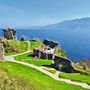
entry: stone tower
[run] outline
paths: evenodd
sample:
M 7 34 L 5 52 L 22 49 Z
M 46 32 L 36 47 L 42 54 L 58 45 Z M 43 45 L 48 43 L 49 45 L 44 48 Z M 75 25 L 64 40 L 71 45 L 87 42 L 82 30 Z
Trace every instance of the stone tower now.
M 7 28 L 9 29 L 3 29 L 4 34 L 4 38 L 6 38 L 8 40 L 16 40 L 17 39 L 16 32 L 14 29 Z
M 4 60 L 4 51 L 3 44 L 0 43 L 0 61 Z

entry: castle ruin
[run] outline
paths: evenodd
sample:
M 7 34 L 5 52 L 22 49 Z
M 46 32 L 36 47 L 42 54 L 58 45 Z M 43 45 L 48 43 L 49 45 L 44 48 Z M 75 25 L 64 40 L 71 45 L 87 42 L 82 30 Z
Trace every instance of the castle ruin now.
M 56 55 L 56 54 L 58 50 L 58 43 L 54 42 L 55 41 L 44 40 L 43 44 L 44 45 L 40 47 L 33 50 L 34 56 L 35 56 L 42 59 L 49 59 L 54 61 L 54 67 L 55 69 L 59 69 L 59 67 L 60 67 L 62 71 L 69 73 L 78 72 L 73 68 L 72 61 L 66 58 L 60 57 Z
M 45 40 L 44 39 L 43 45 L 40 47 L 33 50 L 34 56 L 38 57 L 42 59 L 49 59 L 53 60 L 55 56 L 57 49 L 58 45 L 59 44 L 53 41 Z
M 8 40 L 16 40 L 17 39 L 16 32 L 14 29 L 7 28 L 9 29 L 3 29 L 4 34 L 4 38 L 6 38 Z

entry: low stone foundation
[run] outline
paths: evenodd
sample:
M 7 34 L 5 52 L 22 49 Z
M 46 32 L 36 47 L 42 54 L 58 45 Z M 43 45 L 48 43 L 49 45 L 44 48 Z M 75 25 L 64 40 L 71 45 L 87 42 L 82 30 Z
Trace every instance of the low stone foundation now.
M 33 50 L 34 56 L 35 56 L 42 59 L 48 59 L 53 60 L 54 58 L 54 54 L 46 53 L 37 49 L 35 49 Z

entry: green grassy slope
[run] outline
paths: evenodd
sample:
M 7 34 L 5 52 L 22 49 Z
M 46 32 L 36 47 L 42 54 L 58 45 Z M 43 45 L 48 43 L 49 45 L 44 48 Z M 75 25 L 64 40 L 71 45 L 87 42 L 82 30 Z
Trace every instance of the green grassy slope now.
M 28 46 L 27 42 L 23 41 L 9 40 L 5 40 L 7 41 L 3 41 L 5 51 L 5 55 L 10 55 L 24 52 L 27 50 L 27 46 Z
M 26 62 L 32 64 L 36 65 L 37 66 L 41 66 L 47 64 L 51 64 L 52 62 L 52 60 L 49 60 L 45 59 L 47 60 L 36 58 L 31 57 L 30 55 L 32 55 L 32 52 L 31 52 L 29 53 L 28 53 L 21 55 L 15 57 L 15 60 Z
M 23 65 L 9 62 L 0 62 L 0 75 L 2 72 L 6 73 L 7 78 L 5 79 L 4 77 L 6 76 L 1 76 L 4 78 L 1 78 L 0 76 L 0 83 L 3 83 L 1 84 L 0 85 L 0 89 L 1 87 L 1 85 L 5 86 L 3 88 L 2 86 L 2 90 L 85 90 L 87 90 L 80 87 L 69 84 L 59 81 L 57 81 L 42 73 L 38 71 Z M 13 78 L 13 82 L 11 84 L 10 82 L 11 78 Z M 16 82 L 15 85 L 13 85 L 14 83 L 15 82 Z M 1 82 L 2 79 L 3 79 L 3 82 Z M 12 88 L 13 86 L 13 89 Z M 19 89 L 16 89 L 17 88 Z
M 30 41 L 31 46 L 30 49 L 32 50 L 43 45 L 43 43 L 34 41 Z
M 61 78 L 65 78 L 70 79 L 74 81 L 77 81 L 86 83 L 90 84 L 90 72 L 85 71 L 80 69 L 78 69 L 78 70 L 82 72 L 80 73 L 62 73 L 64 72 L 60 73 L 59 77 Z M 15 57 L 16 60 L 20 61 L 25 62 L 36 65 L 37 66 L 41 66 L 47 64 L 52 64 L 52 60 L 45 60 L 36 58 L 32 58 L 30 55 L 33 53 L 28 53 L 26 54 L 20 55 Z M 76 70 L 77 70 L 77 68 L 75 68 Z M 51 72 L 53 72 L 52 70 Z M 85 75 L 85 73 L 86 73 L 86 74 Z
M 62 73 L 64 72 L 60 73 L 59 77 L 61 78 L 65 78 L 75 81 L 83 82 L 89 84 L 90 86 L 90 72 L 82 69 L 76 68 L 75 69 L 80 71 L 82 73 Z

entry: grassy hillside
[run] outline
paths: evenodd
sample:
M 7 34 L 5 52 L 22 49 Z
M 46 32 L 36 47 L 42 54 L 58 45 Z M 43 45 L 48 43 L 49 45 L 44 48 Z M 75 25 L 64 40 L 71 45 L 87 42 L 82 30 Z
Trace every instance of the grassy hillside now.
M 30 49 L 32 49 L 32 50 L 43 45 L 43 43 L 34 41 L 30 41 L 31 45 Z
M 22 81 L 19 77 L 15 77 L 10 74 L 9 73 L 7 69 L 3 67 L 0 67 L 0 90 L 22 90 L 30 88 L 27 82 Z
M 36 58 L 31 57 L 32 53 L 31 51 L 30 53 L 28 53 L 21 55 L 15 57 L 15 60 L 26 62 L 32 64 L 33 64 L 37 66 L 41 66 L 47 64 L 51 64 L 52 62 L 52 60 L 47 60 Z
M 59 81 L 57 81 L 40 72 L 38 71 L 23 65 L 9 62 L 0 62 L 0 89 L 3 90 L 87 90 L 80 87 L 69 84 Z
M 90 85 L 90 72 L 82 69 L 76 68 L 75 69 L 80 71 L 82 73 L 63 73 L 65 72 L 60 73 L 59 77 L 61 78 L 65 78 L 75 81 L 77 81 L 86 83 Z
M 59 48 L 58 47 L 58 51 L 56 55 L 56 56 L 63 57 L 65 57 L 66 59 L 67 55 L 66 51 Z
M 3 41 L 3 43 L 5 51 L 5 55 L 9 55 L 14 54 L 25 52 L 27 50 L 27 46 L 28 46 L 27 42 L 23 41 L 9 40 L 5 40 L 7 41 Z
M 82 73 L 63 73 L 65 72 L 60 73 L 59 77 L 61 78 L 65 78 L 70 79 L 74 81 L 77 81 L 86 83 L 90 84 L 90 72 L 88 72 L 82 69 L 83 70 L 76 68 L 75 69 L 80 71 Z M 36 66 L 40 66 L 44 65 L 48 64 L 46 65 L 54 63 L 51 61 L 53 60 L 45 60 L 31 57 L 32 53 L 28 53 L 26 54 L 20 55 L 15 57 L 16 60 L 20 61 L 25 62 L 36 65 Z M 52 71 L 48 71 L 51 72 L 56 72 L 54 71 L 50 70 Z

